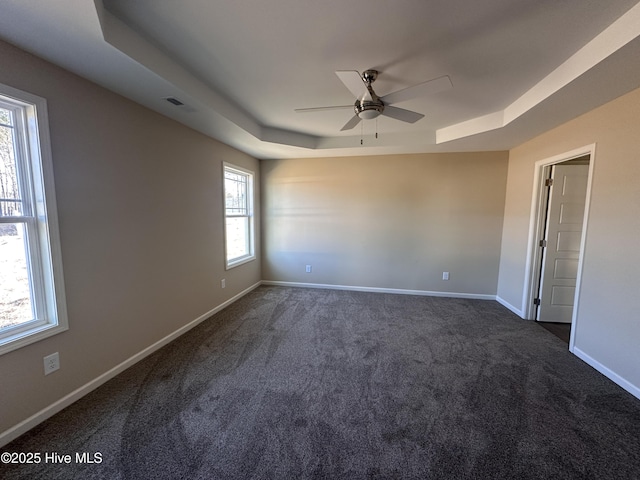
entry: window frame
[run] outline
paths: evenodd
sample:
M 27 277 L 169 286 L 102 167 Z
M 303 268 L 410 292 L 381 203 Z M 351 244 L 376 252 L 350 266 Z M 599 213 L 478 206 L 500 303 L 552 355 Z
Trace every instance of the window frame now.
M 47 104 L 45 99 L 0 83 L 0 101 L 4 109 L 14 110 L 14 149 L 19 187 L 23 200 L 23 209 L 20 216 L 1 217 L 0 223 L 22 223 L 25 227 L 28 240 L 26 255 L 31 299 L 35 318 L 26 322 L 0 329 L 0 351 L 1 355 L 68 330 L 68 321 L 62 264 L 50 139 L 49 134 Z
M 255 207 L 254 202 L 255 194 L 254 190 L 255 180 L 255 173 L 250 170 L 227 162 L 223 162 L 222 167 L 222 181 L 223 215 L 224 249 L 225 271 L 233 268 L 251 261 L 255 260 L 255 230 L 254 211 Z M 242 215 L 237 214 L 231 215 L 227 215 L 226 198 L 226 171 L 239 175 L 247 176 L 247 215 Z M 249 249 L 249 253 L 232 259 L 228 259 L 228 250 L 227 217 L 243 218 L 247 218 L 248 226 L 248 237 L 247 241 Z

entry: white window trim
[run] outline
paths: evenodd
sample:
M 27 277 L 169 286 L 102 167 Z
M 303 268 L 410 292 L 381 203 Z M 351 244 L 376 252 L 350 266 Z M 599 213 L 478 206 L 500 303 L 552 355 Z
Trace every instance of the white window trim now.
M 222 169 L 223 224 L 224 242 L 224 250 L 225 270 L 229 270 L 233 268 L 252 261 L 256 259 L 255 250 L 255 220 L 254 222 L 255 174 L 253 171 L 247 169 L 227 162 L 223 162 Z M 250 181 L 248 186 L 249 202 L 249 242 L 250 254 L 228 261 L 227 256 L 226 205 L 225 170 L 234 170 L 241 174 L 246 174 L 250 175 Z
M 35 267 L 41 283 L 38 292 L 32 293 L 42 318 L 4 329 L 0 333 L 0 355 L 17 349 L 62 332 L 68 330 L 68 321 L 62 264 L 51 150 L 46 99 L 0 83 L 0 95 L 21 108 L 24 113 L 24 123 L 20 131 L 26 138 L 20 138 L 21 155 L 26 155 L 31 170 L 33 182 L 40 184 L 44 188 L 35 188 L 34 211 L 38 224 L 37 236 L 29 246 L 38 250 L 40 261 Z

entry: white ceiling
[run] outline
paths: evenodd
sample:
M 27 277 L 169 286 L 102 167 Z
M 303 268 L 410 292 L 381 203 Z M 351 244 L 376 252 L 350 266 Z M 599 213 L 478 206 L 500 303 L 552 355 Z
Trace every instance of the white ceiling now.
M 507 149 L 631 90 L 640 86 L 640 5 L 634 0 L 395 0 L 241 0 L 237 1 L 207 0 L 55 0 L 0 0 L 0 34 L 1 38 L 258 158 L 272 158 Z M 444 75 L 450 75 L 454 89 L 396 105 L 426 115 L 413 125 L 385 117 L 362 122 L 355 130 L 339 132 L 353 114 L 350 110 L 296 113 L 295 108 L 353 104 L 354 98 L 333 72 L 337 70 L 365 70 L 373 67 L 381 72 L 373 87 L 379 96 Z M 163 100 L 167 97 L 178 97 L 186 106 L 176 107 Z

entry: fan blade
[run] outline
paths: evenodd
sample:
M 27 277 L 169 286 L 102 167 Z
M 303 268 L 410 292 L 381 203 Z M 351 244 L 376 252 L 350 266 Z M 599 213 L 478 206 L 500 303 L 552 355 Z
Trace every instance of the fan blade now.
M 341 131 L 351 130 L 352 129 L 356 126 L 358 125 L 361 120 L 356 114 L 355 116 L 350 119 L 341 129 Z
M 388 94 L 380 99 L 387 105 L 393 104 L 419 97 L 426 96 L 448 90 L 453 86 L 449 76 L 443 76 Z
M 295 109 L 295 112 L 300 113 L 306 113 L 311 112 L 331 110 L 346 109 L 353 109 L 355 105 L 342 105 L 340 106 L 335 106 L 317 107 L 307 108 Z
M 419 113 L 404 109 L 396 107 L 390 106 L 386 106 L 381 114 L 404 122 L 410 123 L 414 123 L 424 117 L 424 115 Z
M 357 71 L 336 71 L 335 73 L 351 93 L 358 99 L 371 101 L 372 99 L 371 95 L 366 86 L 366 85 L 361 76 Z

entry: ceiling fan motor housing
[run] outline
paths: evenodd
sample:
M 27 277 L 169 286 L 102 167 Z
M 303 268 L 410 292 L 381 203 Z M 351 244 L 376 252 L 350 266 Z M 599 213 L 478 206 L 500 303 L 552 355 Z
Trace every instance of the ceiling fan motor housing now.
M 374 100 L 358 100 L 355 102 L 354 109 L 356 115 L 362 119 L 373 119 L 377 117 L 382 113 L 384 109 L 384 105 L 382 101 L 377 98 L 372 99 Z

